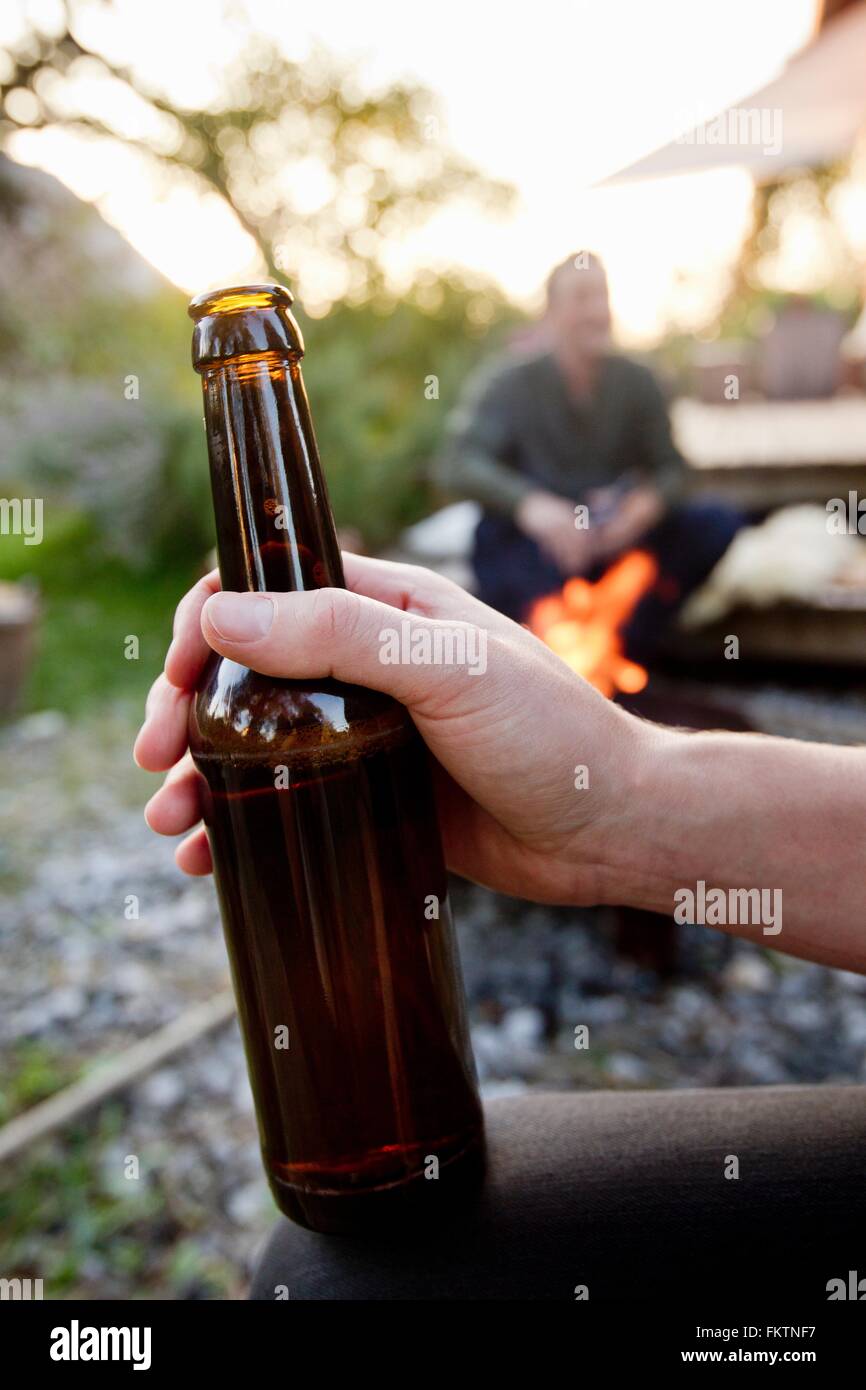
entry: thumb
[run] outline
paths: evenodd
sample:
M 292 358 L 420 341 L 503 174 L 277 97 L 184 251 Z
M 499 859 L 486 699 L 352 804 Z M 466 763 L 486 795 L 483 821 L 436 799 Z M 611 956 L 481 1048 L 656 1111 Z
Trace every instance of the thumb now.
M 487 670 L 487 628 L 460 619 L 435 619 L 405 611 L 346 589 L 327 588 L 305 592 L 283 593 L 218 592 L 209 599 L 202 610 L 201 625 L 206 642 L 217 652 L 263 674 L 301 679 L 330 677 L 385 692 L 419 713 L 430 716 L 447 700 L 451 711 L 462 693 L 473 707 L 479 695 L 477 677 Z

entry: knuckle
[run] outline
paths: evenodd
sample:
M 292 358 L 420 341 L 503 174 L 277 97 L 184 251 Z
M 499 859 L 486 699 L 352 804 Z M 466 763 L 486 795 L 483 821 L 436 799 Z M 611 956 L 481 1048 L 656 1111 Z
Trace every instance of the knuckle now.
M 425 594 L 434 597 L 445 594 L 452 595 L 463 592 L 458 584 L 449 578 L 428 567 L 419 567 L 416 573 L 417 588 L 422 589 Z
M 318 638 L 329 644 L 337 644 L 350 641 L 357 628 L 360 615 L 360 602 L 357 596 L 349 591 L 333 589 L 316 590 L 312 607 L 311 624 Z
M 402 608 L 407 611 L 412 611 L 431 617 L 454 613 L 458 607 L 466 604 L 469 597 L 458 583 L 428 567 L 407 566 Z
M 443 582 L 442 577 L 429 567 L 426 566 L 408 567 L 412 579 L 417 586 L 427 588 L 433 588 L 440 587 Z

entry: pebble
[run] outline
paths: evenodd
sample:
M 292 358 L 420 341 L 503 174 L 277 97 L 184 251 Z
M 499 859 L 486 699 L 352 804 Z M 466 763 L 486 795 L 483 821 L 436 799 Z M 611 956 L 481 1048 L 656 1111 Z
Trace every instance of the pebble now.
M 725 985 L 733 989 L 759 993 L 764 993 L 770 989 L 775 977 L 771 967 L 760 955 L 752 954 L 738 953 L 722 972 L 722 980 Z
M 530 1089 L 526 1082 L 516 1077 L 512 1077 L 504 1080 L 488 1080 L 481 1083 L 480 1088 L 481 1096 L 484 1101 L 498 1100 L 524 1094 Z
M 861 1000 L 856 1003 L 846 1000 L 842 1004 L 841 1014 L 844 1034 L 846 1040 L 853 1048 L 861 1048 L 866 1047 L 866 1008 Z
M 826 1025 L 827 1009 L 820 1002 L 809 1000 L 780 1000 L 774 1010 L 775 1017 L 797 1033 L 817 1033 Z
M 786 1070 L 776 1057 L 753 1042 L 748 1040 L 741 1041 L 735 1039 L 731 1049 L 731 1058 L 736 1064 L 742 1076 L 743 1081 L 764 1084 L 779 1084 L 787 1080 Z
M 866 978 L 778 956 L 771 965 L 763 949 L 716 934 L 682 933 L 679 976 L 668 983 L 614 953 L 609 913 L 525 905 L 467 884 L 455 884 L 452 891 L 483 1096 L 491 1100 L 540 1086 L 669 1087 L 772 1084 L 830 1079 L 866 1083 Z M 117 752 L 102 751 L 101 731 L 90 746 L 68 738 L 65 720 L 40 715 L 2 736 L 6 779 L 17 791 L 4 863 L 23 884 L 13 899 L 0 897 L 0 1040 L 6 1048 L 35 1043 L 72 1064 L 114 1054 L 227 985 L 227 964 L 213 883 L 185 880 L 173 863 L 173 847 L 147 832 L 135 795 L 118 787 Z M 273 1208 L 262 1174 L 252 1100 L 238 1029 L 235 1024 L 194 1046 L 131 1088 L 124 1098 L 122 1135 L 112 1134 L 99 1156 L 98 1176 L 110 1191 L 163 1194 L 142 1242 L 148 1261 L 168 1260 L 183 1240 L 244 1278 L 254 1246 L 273 1221 Z M 137 1272 L 126 1290 L 107 1287 L 101 1261 L 95 1259 L 91 1276 L 78 1275 L 82 1296 L 130 1296 L 148 1277 Z M 142 1159 L 142 1183 L 115 1182 L 119 1162 L 131 1151 Z M 77 756 L 88 794 L 68 790 L 75 780 L 60 759 Z M 577 1024 L 589 1025 L 589 1050 L 575 1051 L 572 1032 Z M 139 897 L 139 918 L 124 919 L 124 898 L 132 892 Z M 52 1235 L 34 1228 L 34 1250 Z
M 237 1225 L 246 1229 L 260 1224 L 264 1212 L 272 1212 L 273 1204 L 263 1178 L 240 1187 L 230 1193 L 226 1202 L 226 1210 L 229 1218 Z
M 177 1105 L 187 1092 L 183 1077 L 178 1070 L 164 1068 L 153 1073 L 144 1080 L 138 1089 L 141 1100 L 147 1105 L 158 1110 L 165 1110 Z
M 649 1069 L 646 1063 L 635 1055 L 623 1052 L 611 1053 L 604 1063 L 604 1070 L 613 1080 L 637 1085 L 648 1080 Z
M 67 986 L 52 991 L 43 997 L 41 1004 L 47 1018 L 59 1022 L 79 1019 L 87 1007 L 87 994 L 81 987 Z
M 544 1016 L 539 1009 L 530 1007 L 510 1009 L 505 1015 L 500 1026 L 500 1031 L 506 1044 L 512 1047 L 516 1052 L 537 1050 L 543 1038 L 545 1023 Z
M 57 739 L 67 731 L 68 720 L 61 712 L 52 710 L 43 710 L 20 719 L 5 732 L 9 741 L 14 741 L 16 745 L 25 745 Z

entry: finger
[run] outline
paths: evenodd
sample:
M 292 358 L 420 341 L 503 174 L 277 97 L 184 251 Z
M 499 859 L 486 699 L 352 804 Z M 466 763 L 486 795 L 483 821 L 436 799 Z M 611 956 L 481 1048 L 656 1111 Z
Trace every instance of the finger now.
M 513 623 L 451 580 L 418 564 L 400 564 L 392 560 L 379 560 L 367 555 L 353 555 L 346 549 L 343 553 L 343 565 L 349 590 L 408 613 L 417 613 L 433 619 L 454 619 L 468 623 L 475 623 L 489 631 L 507 632 Z
M 349 589 L 406 612 L 418 613 L 431 617 L 470 617 L 469 608 L 479 603 L 453 582 L 427 568 L 356 555 L 344 551 L 343 556 L 345 577 Z
M 182 871 L 191 876 L 204 876 L 212 872 L 213 867 L 209 843 L 205 829 L 200 827 L 185 839 L 178 847 L 175 853 L 175 860 L 178 866 Z
M 202 778 L 192 761 L 191 755 L 187 753 L 170 771 L 163 784 L 146 805 L 144 814 L 147 825 L 156 833 L 172 836 L 188 831 L 202 819 Z
M 563 575 L 567 575 L 570 571 L 572 567 L 572 556 L 568 548 L 557 545 L 551 544 L 546 548 L 548 557 L 559 571 Z
M 304 679 L 330 676 L 385 692 L 420 712 L 430 712 L 445 699 L 462 697 L 477 705 L 482 692 L 469 689 L 485 682 L 472 679 L 486 670 L 488 627 L 460 619 L 443 620 L 408 614 L 371 598 L 342 589 L 322 589 L 317 591 L 285 594 L 222 593 L 208 599 L 201 616 L 206 642 L 227 657 L 262 673 Z M 470 611 L 497 618 L 491 611 L 469 600 Z
M 142 769 L 150 771 L 167 771 L 179 761 L 187 746 L 187 731 L 191 692 L 179 689 L 161 675 L 154 684 L 148 697 L 145 722 L 137 737 L 133 751 L 134 760 Z
M 200 618 L 202 608 L 207 600 L 220 589 L 219 570 L 214 570 L 199 581 L 181 600 L 177 608 L 174 621 L 174 636 L 165 659 L 165 674 L 171 684 L 181 689 L 193 689 L 203 666 L 209 654 L 209 649 L 202 634 Z

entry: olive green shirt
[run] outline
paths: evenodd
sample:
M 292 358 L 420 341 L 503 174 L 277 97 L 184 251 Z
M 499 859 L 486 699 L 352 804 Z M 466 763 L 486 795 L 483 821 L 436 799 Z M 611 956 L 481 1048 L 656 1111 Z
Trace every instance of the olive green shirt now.
M 647 368 L 618 354 L 604 358 L 593 393 L 583 401 L 572 398 L 552 354 L 502 357 L 469 381 L 465 395 L 449 419 L 445 441 L 432 466 L 433 480 L 448 494 L 477 501 L 486 510 L 508 516 L 528 492 L 542 488 L 579 503 L 591 489 L 608 486 L 629 474 L 629 481 L 652 483 L 669 502 L 679 495 L 685 476 L 685 464 L 672 439 L 667 409 L 656 380 Z

